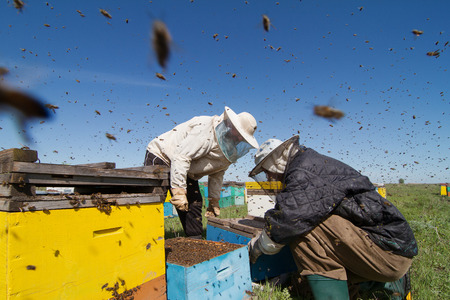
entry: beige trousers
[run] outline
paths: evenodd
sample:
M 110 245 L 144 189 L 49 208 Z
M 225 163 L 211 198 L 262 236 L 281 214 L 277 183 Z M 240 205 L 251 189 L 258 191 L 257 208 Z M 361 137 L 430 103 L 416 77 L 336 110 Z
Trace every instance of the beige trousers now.
M 402 277 L 408 270 L 411 265 L 412 259 L 393 254 L 392 252 L 383 250 L 372 241 L 366 232 L 352 224 L 351 222 L 337 215 L 332 215 L 305 236 L 298 238 L 290 243 L 291 251 L 298 268 L 303 276 L 315 274 L 339 280 L 348 280 L 352 283 L 367 281 L 392 282 Z

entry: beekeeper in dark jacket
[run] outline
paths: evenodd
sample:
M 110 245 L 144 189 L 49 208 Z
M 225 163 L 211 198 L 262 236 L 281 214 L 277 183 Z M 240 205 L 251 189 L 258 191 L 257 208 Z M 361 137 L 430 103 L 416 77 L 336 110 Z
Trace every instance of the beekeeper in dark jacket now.
M 250 259 L 253 264 L 261 254 L 271 255 L 279 252 L 284 245 L 289 246 L 301 275 L 306 276 L 316 299 L 349 299 L 347 280 L 352 283 L 372 281 L 377 282 L 392 282 L 402 278 L 411 266 L 412 258 L 419 252 L 413 232 L 404 217 L 394 205 L 380 195 L 368 178 L 346 164 L 308 148 L 299 145 L 299 137 L 295 136 L 283 142 L 276 139 L 271 139 L 262 144 L 255 155 L 255 167 L 249 174 L 257 181 L 277 181 L 278 184 L 264 185 L 272 188 L 281 187 L 276 194 L 275 207 L 265 212 L 265 227 L 261 234 L 249 242 Z
M 203 229 L 202 220 L 202 196 L 200 192 L 198 180 L 204 176 L 208 176 L 208 195 L 209 205 L 205 216 L 218 216 L 220 212 L 219 201 L 224 175 L 229 166 L 253 148 L 258 148 L 258 144 L 254 136 L 257 126 L 256 120 L 251 114 L 244 112 L 237 114 L 229 107 L 225 107 L 224 111 L 221 115 L 209 116 L 198 116 L 178 125 L 171 130 L 155 138 L 148 145 L 144 165 L 166 165 L 170 167 L 170 191 L 172 196 L 170 201 L 176 208 L 185 233 L 189 237 L 201 238 Z

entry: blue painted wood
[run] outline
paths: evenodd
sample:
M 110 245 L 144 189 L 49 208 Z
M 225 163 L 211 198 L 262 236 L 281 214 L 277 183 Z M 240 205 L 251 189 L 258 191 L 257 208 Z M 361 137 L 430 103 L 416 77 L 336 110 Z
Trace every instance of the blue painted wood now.
M 261 255 L 255 263 L 250 265 L 251 279 L 255 282 L 278 276 L 282 274 L 292 272 L 297 270 L 297 268 L 289 247 L 285 246 L 278 254 L 272 255 Z M 235 233 L 207 224 L 207 240 L 226 242 L 245 245 L 252 239 L 245 236 Z
M 173 217 L 173 208 L 174 208 L 172 204 L 169 202 L 164 202 L 164 217 Z
M 212 299 L 242 299 L 252 290 L 248 252 L 247 246 L 238 249 L 190 267 L 185 267 L 169 263 L 166 264 L 167 287 L 167 299 L 190 299 L 195 300 Z

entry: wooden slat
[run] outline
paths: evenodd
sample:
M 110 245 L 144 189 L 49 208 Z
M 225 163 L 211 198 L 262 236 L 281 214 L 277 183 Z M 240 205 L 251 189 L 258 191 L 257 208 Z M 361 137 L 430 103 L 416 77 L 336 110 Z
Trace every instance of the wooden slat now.
M 72 175 L 37 174 L 33 173 L 24 174 L 26 173 L 13 173 L 10 179 L 9 183 L 15 184 L 19 184 L 23 183 L 44 186 L 69 186 L 88 185 L 90 186 L 95 185 L 128 186 L 160 186 L 164 183 L 162 179 L 141 178 L 107 177 L 84 176 Z
M 168 178 L 168 167 L 162 166 L 150 166 L 142 167 L 138 170 L 126 169 L 102 169 L 80 166 L 65 165 L 36 163 L 14 162 L 8 172 L 17 173 L 49 174 L 52 175 L 71 175 L 105 177 L 135 178 L 152 179 L 164 179 Z
M 114 162 L 101 162 L 97 163 L 81 164 L 74 165 L 76 166 L 79 166 L 95 168 L 104 169 L 115 169 L 116 165 Z
M 37 151 L 31 150 L 26 150 L 14 148 L 10 149 L 6 150 L 0 151 L 0 163 L 11 161 L 33 162 L 37 161 L 38 160 Z
M 0 211 L 16 212 L 23 211 L 44 211 L 58 209 L 75 209 L 91 207 L 97 207 L 96 200 L 91 199 L 91 196 L 83 195 L 41 195 L 36 197 L 24 197 L 0 198 Z M 125 208 L 130 205 L 139 205 L 162 202 L 165 200 L 165 195 L 151 194 L 122 194 L 118 195 L 112 194 L 101 194 L 99 197 L 112 206 L 119 206 Z

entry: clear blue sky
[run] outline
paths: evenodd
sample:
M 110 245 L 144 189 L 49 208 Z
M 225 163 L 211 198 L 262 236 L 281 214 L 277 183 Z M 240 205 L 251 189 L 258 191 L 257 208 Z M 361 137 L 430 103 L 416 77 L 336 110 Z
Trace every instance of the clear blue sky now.
M 450 40 L 449 1 L 278 1 L 104 1 L 27 1 L 22 13 L 17 12 L 11 1 L 0 2 L 0 65 L 11 70 L 2 83 L 32 94 L 46 103 L 59 106 L 52 118 L 42 123 L 38 120 L 28 123 L 27 130 L 34 140 L 26 143 L 11 111 L 0 111 L 0 149 L 27 147 L 38 151 L 41 162 L 76 164 L 107 161 L 116 162 L 118 167 L 142 166 L 146 146 L 151 139 L 194 116 L 221 114 L 225 105 L 237 112 L 248 111 L 258 120 L 257 140 L 261 143 L 270 138 L 286 139 L 298 133 L 302 144 L 346 163 L 365 174 L 375 183 L 396 183 L 401 177 L 408 183 L 432 183 L 449 182 L 450 114 L 449 83 L 450 45 L 444 46 Z M 172 54 L 166 71 L 158 65 L 150 45 L 150 25 L 157 18 L 165 22 L 173 38 Z M 249 181 L 247 175 L 253 166 L 253 151 L 230 167 L 225 180 Z M 345 112 L 345 117 L 335 122 L 314 116 L 314 105 L 331 105 Z M 262 25 L 262 14 L 268 15 L 274 26 L 266 33 Z M 430 57 L 425 53 L 437 50 L 442 51 L 440 57 Z M 100 8 L 108 11 L 113 19 L 108 19 L 99 13 Z M 412 29 L 423 30 L 421 37 L 411 34 Z M 107 140 L 105 133 L 113 134 L 118 141 Z M 167 80 L 163 81 L 155 76 L 156 72 L 163 73 Z

